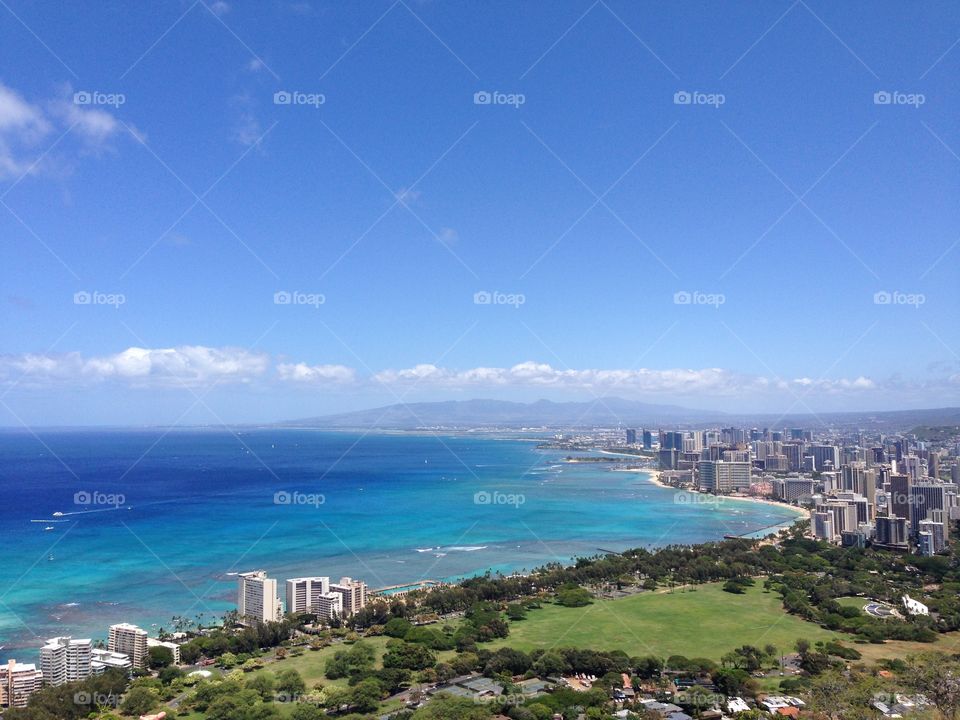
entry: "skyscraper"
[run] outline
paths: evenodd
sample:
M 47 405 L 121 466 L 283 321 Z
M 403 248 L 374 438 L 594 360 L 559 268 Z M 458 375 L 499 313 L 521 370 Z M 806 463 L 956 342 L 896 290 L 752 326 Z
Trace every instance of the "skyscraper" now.
M 120 653 L 128 656 L 134 668 L 142 669 L 146 667 L 148 658 L 147 632 L 137 626 L 127 623 L 110 625 L 108 636 L 108 651 L 114 653 Z
M 92 644 L 91 639 L 74 639 L 70 637 L 56 637 L 48 640 L 46 645 L 40 648 L 40 664 L 45 686 L 58 686 L 68 682 L 75 682 L 85 679 L 91 674 Z
M 342 608 L 344 616 L 348 616 L 357 612 L 366 605 L 367 599 L 367 587 L 364 582 L 347 577 L 342 577 L 338 583 L 330 585 L 330 591 L 342 595 Z
M 238 579 L 238 593 L 237 608 L 242 623 L 258 623 L 278 621 L 282 618 L 282 610 L 280 601 L 277 591 L 277 579 L 268 578 L 264 570 L 258 570 L 239 574 Z
M 742 489 L 749 489 L 751 480 L 751 463 L 747 462 L 727 461 L 719 460 L 717 461 L 706 461 L 699 463 L 699 481 L 701 489 L 714 493 L 724 493 Z

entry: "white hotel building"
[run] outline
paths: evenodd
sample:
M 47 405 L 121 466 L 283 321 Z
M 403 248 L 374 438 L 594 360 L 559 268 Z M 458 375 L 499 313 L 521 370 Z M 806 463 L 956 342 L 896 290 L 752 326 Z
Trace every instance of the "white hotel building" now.
M 108 636 L 108 651 L 112 653 L 120 653 L 128 656 L 134 668 L 142 669 L 146 667 L 148 659 L 148 653 L 147 632 L 132 624 L 123 623 L 110 626 Z
M 315 613 L 319 618 L 328 619 L 343 615 L 343 594 L 336 592 L 331 592 L 329 577 L 301 577 L 286 580 L 286 608 L 288 613 Z
M 85 679 L 91 674 L 92 646 L 92 639 L 74 639 L 68 636 L 51 638 L 40 650 L 40 665 L 45 685 L 56 686 Z
M 238 598 L 237 603 L 239 619 L 245 624 L 278 621 L 282 619 L 282 607 L 277 591 L 277 579 L 268 578 L 264 570 L 258 570 L 239 574 L 238 579 Z

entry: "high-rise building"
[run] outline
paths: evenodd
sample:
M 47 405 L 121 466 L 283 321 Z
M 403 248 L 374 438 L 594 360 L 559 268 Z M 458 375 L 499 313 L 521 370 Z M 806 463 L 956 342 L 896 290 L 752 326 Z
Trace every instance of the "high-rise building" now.
M 920 531 L 919 523 L 923 520 L 937 520 L 933 513 L 940 511 L 940 517 L 948 511 L 953 499 L 948 491 L 956 486 L 935 482 L 918 482 L 912 484 L 910 490 L 910 511 L 911 533 L 915 535 Z
M 280 601 L 277 591 L 277 579 L 268 578 L 264 570 L 257 570 L 239 574 L 238 579 L 238 615 L 243 623 L 261 623 L 278 621 L 282 619 L 282 610 Z
M 56 637 L 48 640 L 46 645 L 40 648 L 40 665 L 45 685 L 56 686 L 85 679 L 91 674 L 92 643 L 90 639 L 74 639 L 70 637 Z
M 719 460 L 717 461 L 706 461 L 699 463 L 699 482 L 701 489 L 714 493 L 725 493 L 749 488 L 751 480 L 751 462 L 727 461 Z
M 626 429 L 625 434 L 625 440 L 628 445 L 636 445 L 636 429 Z
M 357 612 L 365 606 L 367 602 L 367 587 L 364 582 L 347 577 L 342 577 L 338 583 L 330 585 L 330 591 L 338 594 L 342 596 L 342 612 L 344 616 L 349 616 Z
M 110 626 L 108 634 L 108 651 L 114 653 L 120 653 L 128 656 L 134 668 L 141 669 L 147 667 L 148 653 L 147 632 L 137 626 L 127 623 L 123 623 Z
M 818 539 L 824 540 L 832 542 L 835 537 L 833 521 L 833 517 L 830 512 L 813 512 L 814 535 Z
M 911 491 L 910 493 L 911 482 L 909 476 L 902 474 L 891 474 L 889 479 L 888 506 L 890 514 L 909 521 L 910 516 Z
M 833 534 L 832 539 L 838 539 L 843 531 L 850 531 L 858 529 L 859 525 L 857 505 L 853 502 L 835 499 L 816 505 L 816 513 L 825 513 L 830 515 Z
M 643 447 L 646 451 L 652 449 L 652 435 L 651 431 L 647 430 L 643 430 L 642 439 L 643 443 Z
M 661 470 L 672 470 L 677 468 L 678 455 L 678 451 L 674 449 L 667 449 L 661 448 L 658 452 L 658 468 Z
M 787 502 L 796 502 L 807 500 L 814 494 L 815 484 L 814 480 L 810 478 L 789 477 L 784 479 L 777 479 L 773 481 L 772 486 L 773 493 L 776 498 Z
M 818 471 L 837 469 L 839 465 L 839 451 L 837 447 L 832 445 L 811 445 L 808 450 L 808 454 L 812 455 L 814 459 L 815 469 Z
M 908 525 L 906 519 L 895 516 L 879 516 L 876 520 L 876 525 L 875 544 L 891 548 L 904 550 L 908 549 Z
M 305 577 L 286 580 L 286 591 L 287 613 L 313 613 L 324 619 L 330 619 L 343 614 L 343 597 L 340 593 L 332 592 L 330 587 L 329 577 Z
M 0 707 L 26 707 L 30 695 L 42 688 L 43 678 L 42 671 L 38 670 L 34 664 L 18 663 L 12 659 L 5 665 L 0 665 Z
M 945 528 L 944 523 L 931 520 L 921 520 L 918 524 L 918 543 L 920 554 L 930 556 L 942 551 L 945 547 Z

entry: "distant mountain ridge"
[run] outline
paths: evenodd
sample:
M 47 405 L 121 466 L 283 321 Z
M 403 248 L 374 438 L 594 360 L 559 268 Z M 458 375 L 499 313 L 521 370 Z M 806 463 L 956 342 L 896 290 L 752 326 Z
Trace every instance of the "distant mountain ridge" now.
M 960 407 L 924 409 L 777 414 L 726 412 L 692 409 L 670 404 L 654 404 L 607 396 L 597 400 L 558 402 L 543 399 L 528 403 L 487 399 L 456 400 L 399 404 L 363 410 L 278 422 L 274 426 L 328 429 L 382 429 L 405 430 L 420 428 L 474 428 L 487 427 L 510 428 L 533 427 L 565 428 L 580 427 L 666 427 L 711 423 L 715 424 L 764 427 L 815 427 L 827 423 L 838 429 L 872 428 L 886 432 L 919 430 L 933 426 L 960 426 Z
M 629 424 L 636 425 L 664 423 L 674 423 L 723 418 L 726 414 L 715 411 L 695 410 L 673 405 L 660 405 L 609 397 L 596 400 L 577 402 L 557 402 L 543 400 L 527 403 L 486 399 L 459 400 L 398 404 L 372 409 L 301 419 L 277 424 L 290 427 L 411 429 L 419 427 L 474 427 L 485 426 L 508 427 L 557 427 Z

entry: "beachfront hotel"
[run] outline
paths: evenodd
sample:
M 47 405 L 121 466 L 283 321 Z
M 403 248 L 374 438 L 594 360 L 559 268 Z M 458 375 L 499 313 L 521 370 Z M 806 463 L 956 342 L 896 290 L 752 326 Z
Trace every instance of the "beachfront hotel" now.
M 108 637 L 108 651 L 112 653 L 119 653 L 128 656 L 134 668 L 142 669 L 147 666 L 148 653 L 147 632 L 137 626 L 127 623 L 123 623 L 110 626 Z
M 286 609 L 288 613 L 314 613 L 320 618 L 328 620 L 334 617 L 343 615 L 343 594 L 331 591 L 329 577 L 301 577 L 286 580 Z
M 40 666 L 43 676 L 44 684 L 48 686 L 56 686 L 85 679 L 91 674 L 92 646 L 92 639 L 76 639 L 67 636 L 51 638 L 40 650 Z
M 240 621 L 245 624 L 278 621 L 282 618 L 282 607 L 277 591 L 277 579 L 268 578 L 263 569 L 239 574 L 238 579 L 238 595 L 237 604 Z
M 5 666 L 0 664 L 0 707 L 25 707 L 30 696 L 42 687 L 43 681 L 42 671 L 38 670 L 34 664 L 19 663 L 12 659 Z
M 330 584 L 330 591 L 342 595 L 342 612 L 344 616 L 349 616 L 357 612 L 367 604 L 367 585 L 363 581 L 355 580 L 349 577 L 344 577 L 336 584 Z

